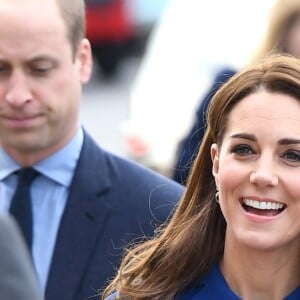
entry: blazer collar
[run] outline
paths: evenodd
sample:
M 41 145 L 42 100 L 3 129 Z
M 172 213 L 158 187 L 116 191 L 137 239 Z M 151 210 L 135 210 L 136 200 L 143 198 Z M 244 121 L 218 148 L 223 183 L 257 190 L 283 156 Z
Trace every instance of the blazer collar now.
M 61 222 L 60 228 L 58 232 L 56 244 L 50 269 L 46 291 L 46 299 L 59 299 L 70 300 L 74 299 L 90 255 L 99 232 L 104 224 L 110 210 L 110 204 L 107 200 L 99 205 L 99 197 L 108 190 L 110 189 L 112 183 L 109 175 L 108 168 L 105 158 L 104 151 L 98 147 L 92 139 L 85 133 L 82 151 L 74 174 L 66 207 Z

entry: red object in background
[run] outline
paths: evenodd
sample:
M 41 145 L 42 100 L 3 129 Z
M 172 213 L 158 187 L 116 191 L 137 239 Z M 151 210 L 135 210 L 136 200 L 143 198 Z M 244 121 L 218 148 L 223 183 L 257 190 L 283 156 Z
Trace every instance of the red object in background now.
M 138 135 L 130 134 L 132 135 L 128 134 L 124 136 L 124 144 L 129 154 L 130 155 L 136 158 L 138 157 L 145 156 L 149 151 L 149 146 L 143 138 Z
M 105 42 L 114 43 L 118 43 L 127 41 L 134 37 L 134 26 L 131 21 L 125 6 L 124 0 L 101 0 L 97 1 L 87 0 L 86 3 L 86 37 L 90 40 L 92 44 L 105 43 Z
M 86 0 L 86 35 L 91 43 L 93 54 L 100 68 L 99 69 L 105 77 L 111 77 L 116 73 L 119 64 L 130 52 L 135 41 L 136 35 L 136 30 L 127 10 L 125 0 Z

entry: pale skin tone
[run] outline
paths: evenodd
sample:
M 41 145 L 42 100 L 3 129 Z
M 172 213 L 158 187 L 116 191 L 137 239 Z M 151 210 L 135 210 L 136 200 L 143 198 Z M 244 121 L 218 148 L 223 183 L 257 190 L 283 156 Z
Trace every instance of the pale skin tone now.
M 300 101 L 286 95 L 259 90 L 243 99 L 236 105 L 230 113 L 226 131 L 221 145 L 213 144 L 211 148 L 211 154 L 213 162 L 213 172 L 216 181 L 216 185 L 220 192 L 220 206 L 227 223 L 224 257 L 221 263 L 221 270 L 227 282 L 233 291 L 244 300 L 281 300 L 299 286 L 300 270 L 300 188 Z M 254 200 L 249 203 L 245 206 L 245 201 Z M 269 205 L 269 209 L 265 209 L 265 205 Z
M 67 37 L 67 32 L 65 23 L 54 0 L 0 0 L 0 133 L 1 147 L 17 162 L 23 166 L 29 166 L 47 157 L 67 144 L 77 131 L 82 85 L 89 80 L 92 67 L 92 58 L 90 44 L 86 39 L 82 39 L 74 56 L 71 45 Z

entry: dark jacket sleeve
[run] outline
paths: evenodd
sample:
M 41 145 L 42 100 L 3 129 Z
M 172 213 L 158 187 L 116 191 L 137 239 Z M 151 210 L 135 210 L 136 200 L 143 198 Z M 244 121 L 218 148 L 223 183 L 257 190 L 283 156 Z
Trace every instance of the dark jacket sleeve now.
M 223 69 L 215 76 L 213 83 L 208 91 L 204 97 L 201 101 L 196 113 L 196 117 L 194 122 L 190 130 L 186 136 L 182 140 L 179 144 L 177 151 L 176 157 L 176 161 L 174 167 L 172 176 L 174 180 L 182 184 L 186 184 L 189 172 L 200 145 L 206 129 L 206 113 L 210 102 L 213 96 L 221 85 L 227 81 L 231 77 L 235 74 L 235 71 L 231 69 Z

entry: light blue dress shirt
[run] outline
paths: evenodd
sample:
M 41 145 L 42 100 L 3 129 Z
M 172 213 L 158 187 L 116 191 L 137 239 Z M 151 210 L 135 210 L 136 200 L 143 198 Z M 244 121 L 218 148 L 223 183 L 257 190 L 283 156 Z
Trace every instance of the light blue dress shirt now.
M 42 291 L 45 292 L 46 285 L 50 266 L 58 230 L 61 219 L 66 203 L 74 171 L 79 157 L 83 142 L 83 131 L 80 127 L 76 134 L 70 142 L 64 147 L 46 159 L 41 161 L 33 166 L 33 167 L 42 174 L 36 178 L 32 184 L 31 188 L 33 217 L 33 235 L 32 256 Z M 21 167 L 0 147 L 0 212 L 8 212 L 12 196 L 16 187 L 17 179 L 17 175 L 12 174 Z

